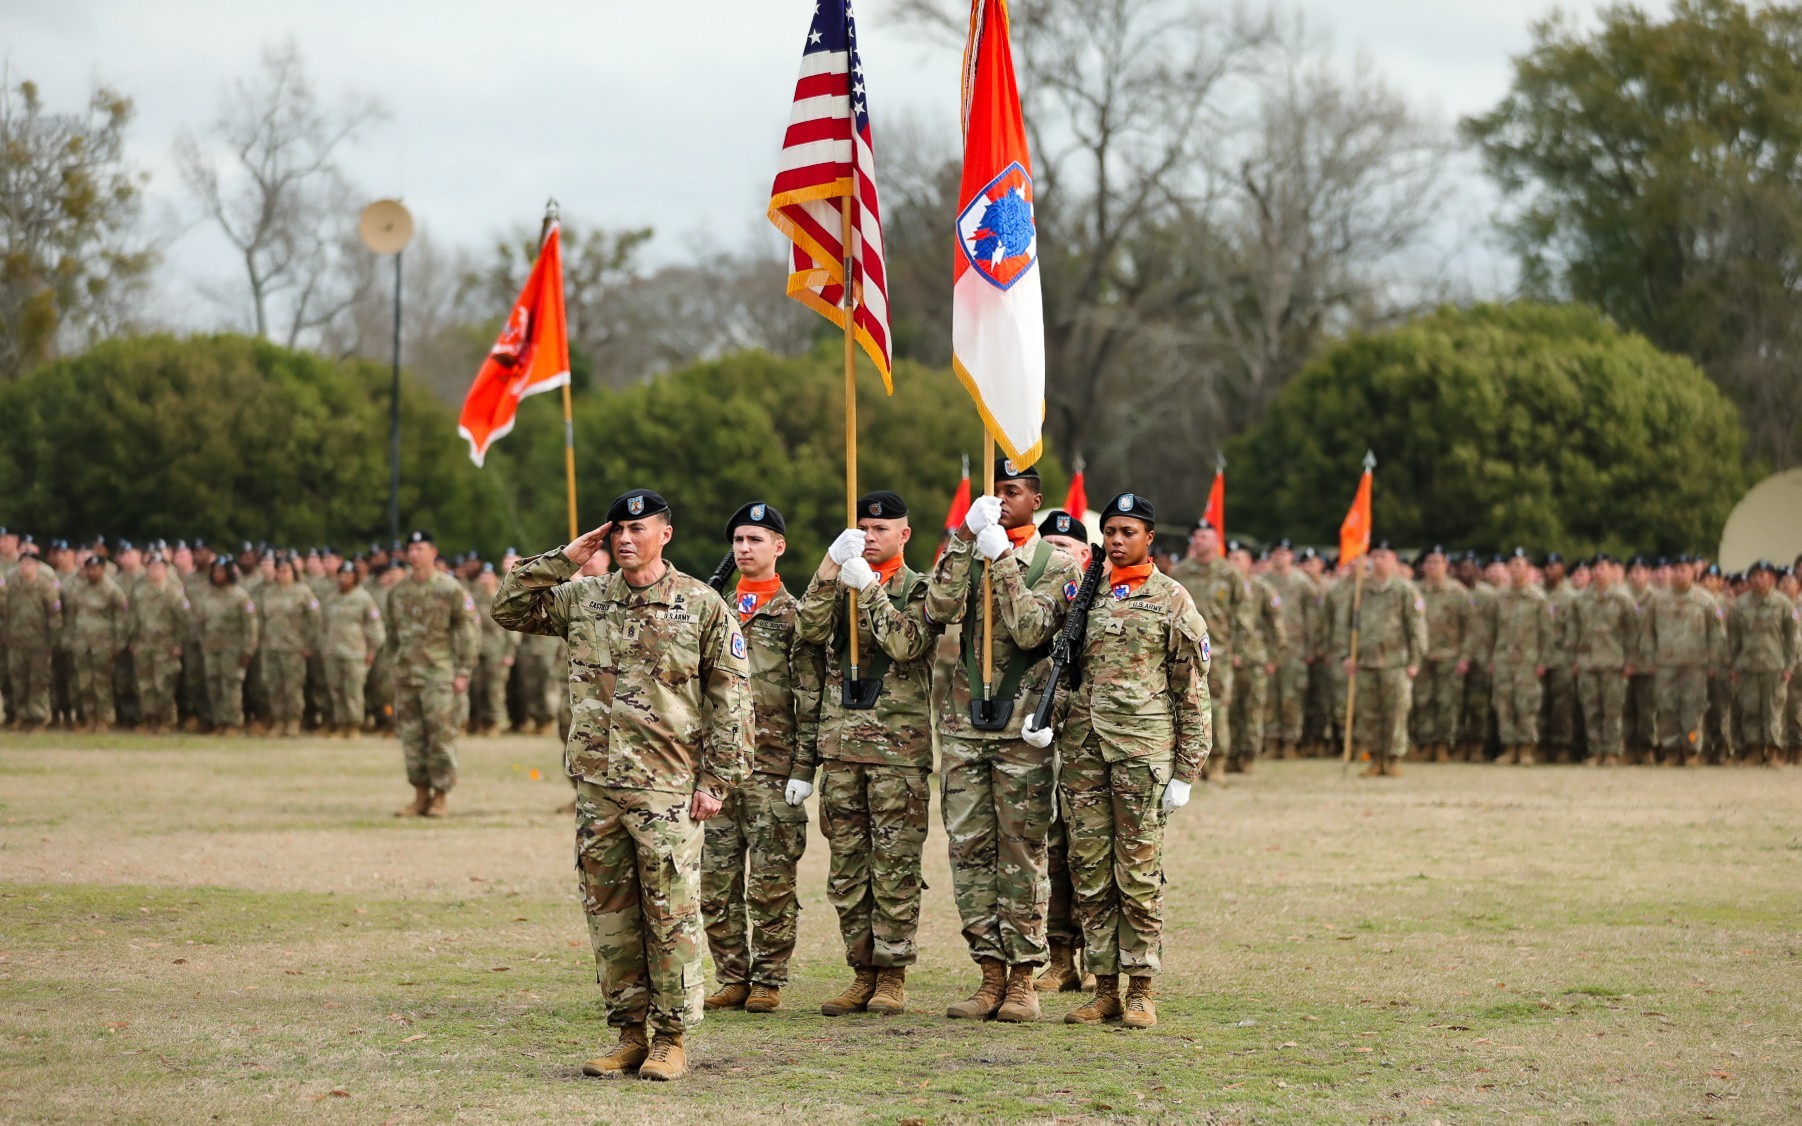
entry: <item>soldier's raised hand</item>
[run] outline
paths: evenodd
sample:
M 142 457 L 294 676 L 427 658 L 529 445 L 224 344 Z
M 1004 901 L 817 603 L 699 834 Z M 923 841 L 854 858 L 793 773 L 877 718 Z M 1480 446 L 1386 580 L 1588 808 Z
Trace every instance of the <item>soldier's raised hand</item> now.
M 606 522 L 595 529 L 578 537 L 564 548 L 564 553 L 577 567 L 581 567 L 605 545 L 607 536 L 612 529 L 612 522 Z

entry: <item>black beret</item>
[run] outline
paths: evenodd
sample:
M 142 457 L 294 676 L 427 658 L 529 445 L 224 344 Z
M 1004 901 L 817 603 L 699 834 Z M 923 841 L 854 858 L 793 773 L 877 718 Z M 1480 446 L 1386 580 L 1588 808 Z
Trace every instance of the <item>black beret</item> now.
M 1309 546 L 1301 549 L 1297 557 L 1299 561 L 1305 562 L 1319 558 L 1319 553 L 1314 547 Z
M 513 546 L 508 546 L 502 554 L 503 558 L 510 557 L 518 557 L 520 554 L 518 548 Z
M 1646 556 L 1642 554 L 1636 554 L 1629 559 L 1627 563 L 1628 567 L 1649 567 L 1650 563 Z
M 658 514 L 666 514 L 670 511 L 668 503 L 660 494 L 648 489 L 634 489 L 623 494 L 614 500 L 607 513 L 607 521 L 614 524 Z
M 1599 551 L 1592 557 L 1592 563 L 1597 564 L 1607 562 L 1611 563 L 1616 561 L 1615 557 L 1606 551 Z
M 493 562 L 484 562 L 482 565 L 482 573 L 489 574 L 495 573 L 495 568 Z
M 1667 556 L 1659 555 L 1656 560 L 1656 567 L 1661 568 L 1666 568 L 1670 566 L 1671 561 Z
M 84 562 L 84 566 L 104 566 L 106 561 L 103 557 L 97 554 L 90 554 Z
M 1270 550 L 1293 550 L 1293 543 L 1290 538 L 1281 538 L 1272 545 Z
M 1079 516 L 1074 516 L 1065 510 L 1057 509 L 1048 513 L 1038 526 L 1038 534 L 1042 536 L 1057 535 L 1088 542 L 1089 538 L 1087 528 Z
M 1705 574 L 1710 577 L 1721 577 L 1723 572 L 1718 564 L 1711 563 L 1706 569 Z
M 1519 558 L 1531 562 L 1531 554 L 1523 547 L 1517 546 L 1508 553 L 1508 560 Z
M 195 549 L 207 548 L 207 543 L 205 539 L 197 536 L 192 541 L 192 547 Z
M 131 541 L 124 539 L 120 539 L 115 546 L 118 551 L 126 551 L 133 550 L 133 545 Z
M 152 551 L 147 557 L 145 561 L 146 566 L 159 563 L 165 564 L 168 562 L 165 556 L 160 552 Z
M 860 497 L 855 505 L 857 518 L 892 519 L 908 515 L 908 509 L 904 500 L 896 493 L 889 491 L 875 491 Z
M 35 540 L 32 534 L 24 534 L 21 538 L 21 546 L 30 546 L 35 544 Z
M 1541 566 L 1549 566 L 1555 564 L 1563 564 L 1565 560 L 1561 553 L 1554 551 L 1549 551 L 1542 556 Z
M 1394 548 L 1392 542 L 1386 538 L 1378 538 L 1371 542 L 1369 550 L 1373 553 L 1379 551 L 1386 551 L 1393 552 Z
M 726 526 L 726 536 L 730 541 L 737 526 L 748 525 L 764 528 L 780 535 L 786 535 L 786 524 L 781 512 L 772 506 L 760 500 L 743 505 L 729 520 Z
M 435 539 L 433 535 L 430 531 L 421 529 L 412 531 L 407 538 L 407 543 L 431 543 L 435 544 Z
M 256 546 L 249 541 L 242 541 L 239 550 L 239 554 L 252 553 L 256 550 Z
M 1012 459 L 1004 457 L 998 457 L 995 462 L 994 469 L 994 477 L 997 482 L 1009 480 L 1029 479 L 1036 481 L 1041 478 L 1036 466 L 1019 467 Z
M 1449 560 L 1450 554 L 1443 545 L 1436 544 L 1421 553 L 1417 559 L 1424 561 L 1427 558 L 1433 555 L 1437 555 L 1446 556 Z
M 1760 559 L 1752 564 L 1747 573 L 1750 575 L 1755 574 L 1761 571 L 1769 572 L 1773 574 L 1777 573 L 1777 568 L 1770 560 Z
M 1243 549 L 1243 545 L 1236 539 L 1229 539 L 1225 546 L 1228 553 L 1235 553 Z
M 1142 495 L 1130 492 L 1122 492 L 1111 499 L 1102 511 L 1102 520 L 1104 528 L 1108 518 L 1116 516 L 1129 516 L 1140 520 L 1149 525 L 1155 525 L 1155 509 L 1153 503 Z
M 352 574 L 356 574 L 356 566 L 354 561 L 347 559 L 341 563 L 337 573 L 343 574 L 347 573 Z
M 1204 517 L 1197 519 L 1191 527 L 1191 533 L 1204 529 L 1211 530 L 1215 530 L 1211 522 Z
M 1486 566 L 1502 564 L 1505 564 L 1506 560 L 1502 555 L 1498 553 L 1490 556 L 1487 561 Z

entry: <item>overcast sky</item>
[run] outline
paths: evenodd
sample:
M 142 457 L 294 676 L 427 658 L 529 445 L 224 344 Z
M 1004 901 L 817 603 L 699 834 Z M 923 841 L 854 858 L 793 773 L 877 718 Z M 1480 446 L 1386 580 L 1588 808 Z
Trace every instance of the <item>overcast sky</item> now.
M 809 13 L 807 0 L 589 0 L 584 4 L 459 0 L 0 0 L 0 42 L 12 79 L 33 78 L 54 110 L 74 109 L 96 81 L 113 86 L 137 102 L 131 156 L 152 173 L 151 193 L 159 216 L 187 207 L 169 153 L 179 129 L 211 121 L 229 81 L 253 70 L 262 46 L 293 35 L 323 96 L 354 90 L 379 97 L 392 114 L 344 156 L 349 176 L 373 197 L 399 196 L 433 237 L 450 244 L 484 245 L 502 225 L 535 219 L 548 195 L 559 198 L 566 214 L 600 225 L 654 225 L 659 255 L 677 257 L 708 238 L 737 244 L 761 219 Z M 1549 0 L 1301 0 L 1288 4 L 1346 53 L 1364 52 L 1398 88 L 1449 118 L 1493 105 L 1507 87 L 1510 56 L 1527 46 L 1530 21 L 1554 7 Z M 882 120 L 908 113 L 955 131 L 959 52 L 898 33 L 885 19 L 886 0 L 863 0 L 860 43 L 871 86 L 880 160 Z M 196 226 L 169 246 L 171 315 L 183 320 L 184 285 L 231 276 L 232 260 L 217 233 Z

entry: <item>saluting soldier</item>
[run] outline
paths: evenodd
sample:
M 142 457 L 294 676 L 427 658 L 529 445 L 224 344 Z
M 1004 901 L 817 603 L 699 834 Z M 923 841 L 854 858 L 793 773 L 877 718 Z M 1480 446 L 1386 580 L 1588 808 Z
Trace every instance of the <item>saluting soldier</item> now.
M 701 877 L 701 907 L 720 988 L 705 1000 L 705 1007 L 765 1013 L 778 1010 L 798 932 L 797 866 L 805 851 L 808 823 L 805 802 L 812 790 L 811 782 L 795 775 L 813 773 L 824 671 L 821 650 L 800 640 L 795 621 L 799 603 L 782 583 L 775 566 L 787 549 L 785 518 L 774 506 L 759 501 L 745 504 L 728 521 L 726 531 L 740 580 L 728 597 L 747 643 L 755 737 L 749 777 L 726 797 L 719 815 L 706 822 Z
M 877 491 L 856 501 L 857 527 L 839 534 L 802 597 L 796 624 L 803 642 L 823 647 L 826 670 L 818 745 L 821 826 L 830 848 L 826 895 L 836 910 L 853 980 L 842 993 L 821 1005 L 822 1014 L 835 1017 L 860 1010 L 894 1015 L 906 1010 L 905 970 L 917 960 L 916 940 L 923 888 L 921 857 L 928 829 L 929 775 L 932 764 L 931 665 L 938 628 L 926 617 L 927 578 L 905 565 L 904 548 L 911 536 L 906 503 L 894 492 Z M 850 629 L 857 629 L 859 665 L 853 681 L 850 659 Z M 847 591 L 858 592 L 856 622 L 848 614 Z M 811 782 L 815 764 L 807 763 L 795 776 Z
M 1038 1019 L 1040 1011 L 1032 974 L 1049 959 L 1045 912 L 1048 838 L 1056 773 L 1050 742 L 1036 747 L 1021 737 L 1021 727 L 1042 693 L 1049 673 L 1049 645 L 1061 628 L 1080 579 L 1073 559 L 1042 539 L 1032 521 L 1043 500 L 1038 470 L 998 457 L 994 468 L 995 494 L 977 498 L 938 562 L 927 591 L 926 614 L 937 627 L 961 624 L 961 646 L 939 722 L 942 815 L 948 839 L 954 896 L 968 949 L 982 976 L 974 994 L 946 1009 L 948 1018 L 1024 1022 Z M 986 566 L 991 588 L 992 639 L 984 639 L 983 572 Z M 996 705 L 1010 710 L 1004 717 L 990 714 Z
M 390 591 L 387 645 L 393 656 L 395 724 L 403 749 L 408 779 L 415 789 L 415 801 L 396 812 L 396 816 L 447 816 L 448 793 L 457 783 L 458 696 L 465 695 L 480 646 L 480 628 L 472 599 L 455 578 L 437 568 L 437 548 L 432 533 L 418 529 L 409 535 L 405 551 L 409 572 Z
M 129 639 L 129 601 L 116 583 L 106 575 L 107 560 L 98 555 L 90 555 L 84 565 L 82 578 L 65 595 L 65 611 L 75 666 L 77 704 L 83 718 L 83 731 L 108 732 L 116 718 L 114 691 L 115 662 L 125 650 Z
M 1353 744 L 1370 755 L 1365 777 L 1394 776 L 1401 774 L 1400 759 L 1406 755 L 1413 682 L 1428 651 L 1424 600 L 1397 571 L 1395 551 L 1387 540 L 1377 540 L 1367 552 L 1371 578 L 1363 586 L 1357 613 L 1358 648 L 1354 658 L 1350 644 L 1351 620 L 1349 615 L 1337 621 L 1336 648 L 1348 676 L 1355 676 L 1356 699 Z
M 1794 667 L 1802 656 L 1797 650 L 1802 641 L 1797 625 L 1802 612 L 1776 589 L 1776 567 L 1761 559 L 1750 570 L 1750 589 L 1737 599 L 1727 619 L 1727 655 L 1736 689 L 1738 709 L 1737 725 L 1742 759 L 1751 764 L 1778 765 L 1782 745 L 1785 696 Z
M 361 736 L 365 710 L 365 682 L 379 654 L 384 649 L 387 631 L 381 611 L 370 591 L 358 584 L 355 563 L 341 562 L 336 577 L 336 589 L 322 601 L 320 647 L 325 670 L 327 709 L 324 721 L 342 738 L 351 739 Z
M 1232 747 L 1230 715 L 1234 698 L 1236 671 L 1241 661 L 1236 646 L 1256 628 L 1252 593 L 1243 575 L 1222 556 L 1219 533 L 1205 518 L 1197 521 L 1191 529 L 1186 557 L 1172 568 L 1168 576 L 1185 587 L 1202 618 L 1207 622 L 1213 653 L 1207 669 L 1213 745 L 1228 750 Z M 1201 767 L 1204 779 L 1209 768 L 1205 759 Z
M 1724 609 L 1702 588 L 1694 585 L 1694 569 L 1685 558 L 1672 571 L 1667 588 L 1652 599 L 1644 620 L 1642 650 L 1655 677 L 1660 749 L 1665 766 L 1700 766 L 1708 683 L 1726 648 Z
M 505 628 L 569 639 L 574 718 L 565 747 L 565 769 L 577 782 L 576 851 L 582 897 L 609 1024 L 621 1030 L 612 1053 L 583 1065 L 586 1075 L 616 1075 L 636 1068 L 642 1079 L 673 1080 L 686 1073 L 685 1031 L 703 1019 L 702 917 L 699 904 L 703 827 L 749 772 L 754 724 L 746 643 L 735 616 L 710 587 L 667 564 L 662 554 L 673 533 L 668 503 L 658 493 L 638 488 L 615 499 L 604 525 L 557 550 L 522 561 L 505 575 L 493 604 L 494 619 Z M 617 572 L 577 579 L 576 573 L 610 537 Z
M 141 719 L 149 733 L 173 732 L 177 723 L 176 692 L 180 677 L 183 645 L 189 631 L 190 604 L 182 584 L 171 574 L 165 557 L 159 551 L 148 556 L 143 578 L 131 599 L 130 643 Z
M 1639 608 L 1620 583 L 1621 571 L 1613 557 L 1601 552 L 1594 558 L 1589 588 L 1573 602 L 1564 622 L 1565 648 L 1571 654 L 1584 714 L 1589 766 L 1612 766 L 1620 764 L 1624 747 L 1623 728 L 1627 687 L 1640 646 L 1641 619 Z
M 1315 582 L 1302 570 L 1294 566 L 1293 543 L 1287 538 L 1279 540 L 1270 551 L 1270 570 L 1262 579 L 1277 599 L 1286 643 L 1270 683 L 1269 730 L 1266 737 L 1275 757 L 1282 759 L 1296 758 L 1303 735 L 1310 667 L 1315 661 L 1316 634 L 1321 613 L 1320 592 Z
M 1065 1015 L 1065 1023 L 1094 1025 L 1117 1018 L 1128 1028 L 1147 1028 L 1157 1023 L 1152 983 L 1162 967 L 1164 826 L 1169 813 L 1184 805 L 1212 747 L 1207 677 L 1209 630 L 1184 586 L 1158 571 L 1150 556 L 1156 514 L 1150 501 L 1131 492 L 1116 495 L 1103 510 L 1102 533 L 1109 564 L 1108 585 L 1089 607 L 1078 688 L 1072 693 L 1059 743 L 1061 753 L 1060 796 L 1070 827 L 1070 863 L 1077 915 L 1084 934 L 1086 968 L 1095 975 L 1095 994 L 1087 1004 Z M 1118 991 L 1122 973 L 1130 979 L 1124 999 Z
M 3 626 L 9 670 L 9 701 L 19 727 L 28 731 L 45 726 L 50 720 L 50 693 L 53 649 L 64 627 L 60 585 L 35 554 L 22 554 L 5 589 Z
M 1464 679 L 1470 667 L 1464 649 L 1473 607 L 1469 590 L 1449 576 L 1448 558 L 1444 547 L 1436 545 L 1420 557 L 1421 580 L 1417 583 L 1424 610 L 1427 638 L 1426 652 L 1413 688 L 1414 739 L 1433 762 L 1448 762 L 1459 743 L 1458 724 L 1463 703 Z

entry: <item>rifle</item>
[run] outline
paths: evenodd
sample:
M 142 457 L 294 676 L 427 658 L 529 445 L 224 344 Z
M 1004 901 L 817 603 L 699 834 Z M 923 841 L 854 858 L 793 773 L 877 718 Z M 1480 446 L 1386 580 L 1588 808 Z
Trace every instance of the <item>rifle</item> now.
M 707 581 L 709 586 L 724 599 L 724 587 L 736 567 L 734 552 L 729 549 L 717 565 L 713 573 Z
M 1059 680 L 1067 676 L 1072 690 L 1079 686 L 1081 678 L 1079 657 L 1085 641 L 1088 612 L 1101 586 L 1105 563 L 1104 553 L 1097 547 L 1092 550 L 1090 560 L 1077 593 L 1070 603 L 1065 625 L 1053 642 L 1051 649 L 1051 671 L 1039 702 L 1030 719 L 1032 726 L 1039 730 L 1047 729 Z

